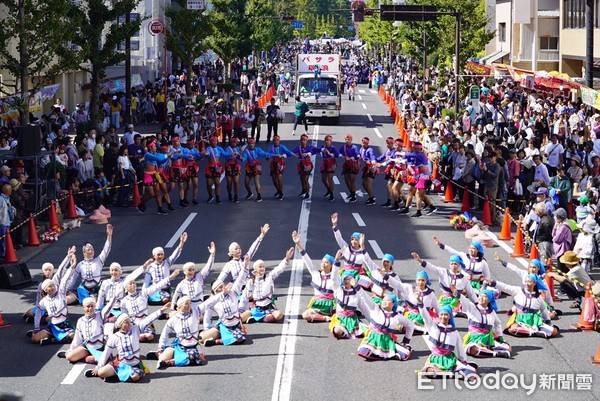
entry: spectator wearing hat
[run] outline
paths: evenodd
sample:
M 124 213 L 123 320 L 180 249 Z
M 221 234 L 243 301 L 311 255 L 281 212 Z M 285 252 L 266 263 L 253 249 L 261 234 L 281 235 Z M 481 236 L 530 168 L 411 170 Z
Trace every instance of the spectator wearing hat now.
M 560 257 L 567 251 L 571 249 L 573 241 L 572 231 L 567 218 L 567 213 L 565 209 L 559 208 L 554 213 L 554 226 L 552 230 L 552 239 L 555 258 L 559 260 L 557 265 L 560 270 L 566 273 L 568 270 L 560 261 Z
M 594 284 L 594 282 L 580 264 L 581 260 L 574 251 L 566 251 L 559 259 L 560 262 L 568 268 L 566 275 L 562 275 L 556 272 L 552 272 L 546 273 L 555 280 L 560 283 L 560 290 L 567 295 L 569 299 L 574 300 L 573 304 L 570 305 L 571 308 L 580 308 L 582 299 L 585 294 L 586 288 L 588 284 Z
M 120 122 L 122 106 L 118 99 L 116 95 L 112 97 L 112 102 L 110 103 L 111 121 L 111 126 L 115 127 L 117 129 L 121 128 L 120 127 Z
M 23 226 L 19 224 L 26 220 L 26 202 L 27 196 L 23 190 L 21 182 L 13 177 L 8 184 L 11 186 L 10 202 L 15 209 L 15 215 L 11 226 L 15 228 L 11 233 L 13 243 L 17 248 L 21 248 L 25 244 L 23 240 L 22 230 Z
M 0 185 L 7 184 L 9 183 L 11 176 L 11 171 L 12 169 L 6 165 L 3 165 L 0 169 Z
M 558 197 L 559 202 L 558 203 L 560 207 L 566 210 L 568 206 L 571 199 L 572 189 L 571 182 L 565 173 L 565 166 L 561 164 L 562 165 L 558 165 L 556 169 L 557 175 L 550 179 L 549 188 L 555 190 Z
M 583 177 L 583 171 L 581 167 L 581 157 L 578 155 L 572 155 L 570 159 L 570 165 L 567 170 L 566 175 L 571 181 L 573 188 L 573 193 L 577 193 L 579 185 Z
M 589 217 L 587 216 L 592 216 L 592 218 L 594 214 L 594 210 L 589 206 L 589 197 L 586 195 L 582 195 L 577 198 L 577 200 L 579 203 L 575 211 L 576 219 L 577 223 L 581 223 Z
M 573 250 L 579 257 L 581 260 L 581 264 L 585 271 L 589 273 L 590 267 L 591 269 L 594 253 L 594 249 L 595 235 L 600 232 L 600 228 L 594 219 L 586 219 L 577 224 L 579 228 L 580 232 L 575 243 Z
M 543 202 L 546 207 L 546 212 L 549 216 L 553 216 L 555 209 L 554 204 L 549 192 L 548 188 L 542 186 L 538 186 L 533 192 L 534 195 L 536 195 L 536 202 Z M 534 184 L 533 183 L 535 189 L 535 182 Z
M 15 209 L 12 205 L 10 201 L 10 197 L 12 192 L 12 187 L 7 183 L 2 184 L 2 192 L 0 195 L 0 231 L 3 235 L 9 229 L 15 217 Z M 6 246 L 5 237 L 0 238 L 0 260 L 3 260 L 5 256 Z

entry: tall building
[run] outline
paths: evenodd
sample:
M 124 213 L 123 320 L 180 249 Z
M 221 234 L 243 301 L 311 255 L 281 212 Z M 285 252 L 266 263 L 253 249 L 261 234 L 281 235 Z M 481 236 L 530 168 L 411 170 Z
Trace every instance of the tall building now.
M 581 77 L 585 76 L 586 41 L 586 35 L 585 26 L 586 0 L 560 0 L 560 71 L 567 74 L 572 77 Z M 600 0 L 593 0 L 594 4 L 594 40 L 593 55 L 600 55 L 600 22 Z M 594 58 L 594 67 L 593 74 L 595 78 L 600 77 L 600 58 Z
M 487 64 L 498 62 L 511 65 L 517 68 L 529 70 L 542 70 L 553 71 L 559 69 L 560 0 L 486 0 L 486 8 L 489 20 L 488 25 L 488 31 L 495 30 L 496 35 L 486 47 L 486 55 L 481 62 Z

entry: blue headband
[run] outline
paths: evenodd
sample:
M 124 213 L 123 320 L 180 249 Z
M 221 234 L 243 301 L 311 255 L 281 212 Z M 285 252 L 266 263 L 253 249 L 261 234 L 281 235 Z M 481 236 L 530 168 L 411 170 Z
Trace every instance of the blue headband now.
M 394 304 L 393 311 L 396 311 L 398 306 L 398 299 L 396 295 L 392 293 L 389 293 L 384 296 L 390 298 L 393 302 Z
M 350 238 L 353 239 L 353 238 L 360 239 L 361 235 L 361 233 L 359 232 L 354 232 L 351 236 Z
M 393 256 L 394 255 L 388 254 L 384 254 L 383 258 L 381 259 L 389 261 L 392 265 L 393 264 L 395 260 Z
M 542 280 L 540 276 L 533 274 L 528 274 L 526 278 L 529 279 L 531 279 L 537 286 L 537 288 L 539 291 L 548 290 L 547 286 L 546 286 L 544 281 Z
M 472 246 L 476 248 L 481 255 L 482 258 L 484 255 L 484 249 L 482 243 L 478 241 L 473 241 L 470 246 Z
M 483 290 L 479 293 L 485 295 L 488 299 L 489 303 L 489 306 L 492 310 L 497 311 L 498 308 L 495 299 L 495 297 L 492 291 L 490 290 Z
M 465 265 L 462 259 L 462 258 L 457 255 L 452 255 L 449 259 L 449 263 L 458 263 L 461 267 L 463 270 L 465 267 Z
M 428 275 L 426 271 L 420 271 L 416 273 L 416 278 L 423 278 L 425 279 L 428 286 L 431 286 L 431 283 Z
M 449 324 L 453 327 L 455 327 L 455 325 L 453 317 L 453 312 L 451 307 L 449 306 L 445 305 L 439 308 L 439 313 L 446 313 L 450 315 Z
M 540 276 L 545 274 L 546 272 L 545 268 L 539 259 L 535 259 L 530 261 L 530 265 L 536 266 L 539 270 L 539 273 L 538 273 Z
M 323 259 L 328 261 L 333 265 L 335 261 L 334 257 L 329 254 L 325 254 L 323 258 Z
M 346 270 L 345 269 L 341 275 L 340 280 L 340 285 L 343 286 L 344 284 L 344 280 L 346 277 L 350 277 L 354 278 L 354 276 L 350 271 Z

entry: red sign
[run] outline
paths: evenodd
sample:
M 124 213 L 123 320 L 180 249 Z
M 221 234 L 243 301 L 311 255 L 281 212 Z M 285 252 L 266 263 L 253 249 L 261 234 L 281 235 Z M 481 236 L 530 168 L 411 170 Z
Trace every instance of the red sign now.
M 148 27 L 149 31 L 152 35 L 158 35 L 164 32 L 164 25 L 162 21 L 158 20 L 153 20 L 149 23 Z

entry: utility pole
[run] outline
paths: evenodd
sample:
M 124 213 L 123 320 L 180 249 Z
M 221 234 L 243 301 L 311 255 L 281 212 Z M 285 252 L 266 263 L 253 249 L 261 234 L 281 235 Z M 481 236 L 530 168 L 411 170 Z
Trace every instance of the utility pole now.
M 585 73 L 585 83 L 587 87 L 593 88 L 593 63 L 594 41 L 594 0 L 586 0 L 586 50 Z
M 455 118 L 458 119 L 459 115 L 459 99 L 460 95 L 459 86 L 460 62 L 460 38 L 461 18 L 461 14 L 459 10 L 455 10 L 454 15 L 456 19 L 455 48 L 455 111 Z
M 129 124 L 131 121 L 131 105 L 132 101 L 131 84 L 131 36 L 127 35 L 125 42 L 125 52 L 126 56 L 125 65 L 125 79 L 126 99 L 125 120 L 125 124 Z M 131 21 L 131 13 L 127 12 L 125 16 L 125 23 L 128 28 Z
M 22 112 L 20 117 L 22 126 L 25 126 L 29 124 L 29 105 L 28 82 L 29 78 L 28 69 L 29 64 L 28 43 L 28 34 L 25 28 L 25 0 L 19 0 L 18 4 L 19 10 L 19 58 L 20 74 L 21 100 L 23 107 Z

